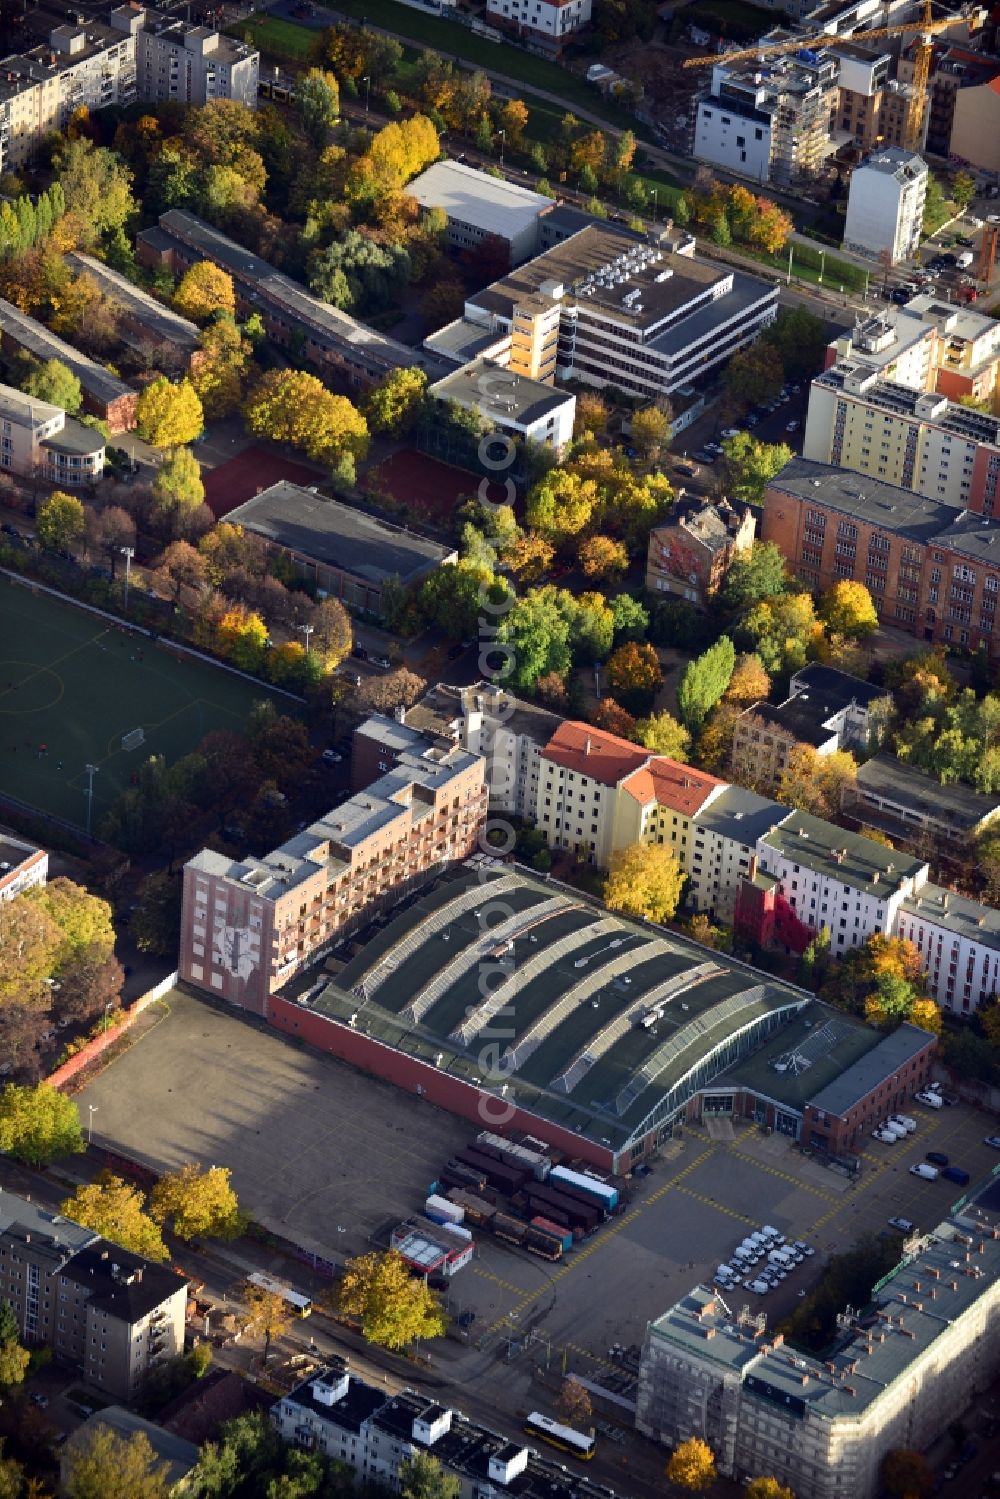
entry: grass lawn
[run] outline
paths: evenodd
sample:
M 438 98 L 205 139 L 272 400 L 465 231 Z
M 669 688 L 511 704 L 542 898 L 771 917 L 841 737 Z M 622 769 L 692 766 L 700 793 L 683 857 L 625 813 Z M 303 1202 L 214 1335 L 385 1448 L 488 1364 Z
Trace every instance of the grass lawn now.
M 121 631 L 109 621 L 0 577 L 0 632 L 5 643 L 0 649 L 0 784 L 14 797 L 77 825 L 85 825 L 85 764 L 99 767 L 94 780 L 93 826 L 96 830 L 104 813 L 150 754 L 162 754 L 169 763 L 192 750 L 206 733 L 218 728 L 242 729 L 254 701 L 271 697 L 279 711 L 296 712 L 293 701 L 207 663 L 177 656 L 170 648 Z M 130 751 L 122 749 L 122 735 L 142 727 L 145 743 Z M 49 752 L 39 757 L 39 745 L 46 744 Z
M 261 52 L 295 61 L 308 61 L 321 34 L 285 19 L 262 16 L 243 23 L 236 29 L 245 40 L 252 42 Z

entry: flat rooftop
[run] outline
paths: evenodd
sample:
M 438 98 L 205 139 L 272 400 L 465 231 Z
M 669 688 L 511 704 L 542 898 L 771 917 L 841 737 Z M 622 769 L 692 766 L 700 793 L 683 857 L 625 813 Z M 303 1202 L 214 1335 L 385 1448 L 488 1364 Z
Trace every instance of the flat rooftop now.
M 80 381 L 84 390 L 95 399 L 108 405 L 124 396 L 135 396 L 133 389 L 100 364 L 48 330 L 45 326 L 4 299 L 0 299 L 0 331 L 9 336 L 21 348 L 43 362 L 55 358 L 67 365 Z
M 927 173 L 927 166 L 919 155 L 894 146 L 881 148 L 861 162 L 855 170 L 867 170 L 901 181 L 914 180 Z
M 453 400 L 459 405 L 501 425 L 506 422 L 528 427 L 563 408 L 576 399 L 570 392 L 514 373 L 489 360 L 477 358 L 431 386 L 429 393 L 440 400 Z
M 440 208 L 453 219 L 506 239 L 512 239 L 533 225 L 540 214 L 552 207 L 550 198 L 463 163 L 447 160 L 435 163 L 406 185 L 406 193 L 423 206 Z
M 844 1115 L 913 1057 L 935 1043 L 934 1034 L 905 1022 L 819 1091 L 813 1093 L 809 1100 L 813 1108 L 839 1117 Z
M 957 832 L 975 830 L 983 822 L 995 816 L 1000 809 L 1000 797 L 984 795 L 961 783 L 944 784 L 912 765 L 888 753 L 880 753 L 864 763 L 858 770 L 857 783 L 860 795 L 869 794 L 949 825 Z
M 918 921 L 946 924 L 950 932 L 986 947 L 1000 950 L 1000 911 L 926 881 L 917 893 L 904 898 L 899 907 L 900 913 Z
M 728 958 L 708 953 L 678 936 L 635 923 L 513 868 L 444 875 L 427 894 L 364 943 L 310 1008 L 488 1092 L 496 1089 L 482 1056 L 482 1039 L 501 1005 L 506 1019 L 505 1098 L 553 1123 L 617 1149 L 625 1145 L 653 1111 L 679 1109 L 690 1094 L 689 1076 L 739 1036 L 747 1048 L 809 1003 L 807 995 Z M 483 952 L 479 907 L 497 901 L 507 918 L 491 930 L 491 939 L 506 945 L 513 971 L 486 999 L 469 1006 Z
M 82 252 L 71 252 L 65 256 L 66 262 L 75 273 L 89 275 L 107 295 L 141 323 L 152 337 L 171 344 L 189 354 L 199 347 L 200 331 L 196 325 L 104 263 Z
M 868 371 L 846 358 L 815 378 L 812 384 L 835 390 L 865 406 L 940 428 L 975 443 L 1000 447 L 1000 417 L 961 406 L 940 396 L 911 388 L 892 381 L 870 378 L 863 389 L 851 389 L 852 377 Z
M 394 576 L 404 583 L 418 581 L 436 567 L 456 558 L 454 550 L 312 490 L 281 480 L 228 513 L 226 519 L 300 555 L 340 569 L 368 583 L 379 584 Z
M 925 543 L 938 536 L 964 514 L 960 507 L 933 500 L 867 475 L 796 456 L 770 480 L 767 487 L 769 493 L 785 493 L 805 503 L 815 502 L 894 533 Z
M 875 1029 L 857 1018 L 817 1001 L 807 1007 L 787 1026 L 760 1048 L 739 1062 L 716 1081 L 716 1087 L 745 1089 L 801 1114 L 808 1102 L 878 1046 L 880 1037 Z
M 787 806 L 736 785 L 730 785 L 695 814 L 695 830 L 702 828 L 752 848 L 756 847 L 758 839 L 791 814 Z
M 926 867 L 926 862 L 880 844 L 798 810 L 764 836 L 762 849 L 773 849 L 789 861 L 878 899 L 887 897 L 897 889 L 902 881 L 915 879 Z
M 423 346 L 438 357 L 462 364 L 488 351 L 499 343 L 506 342 L 506 335 L 491 329 L 484 329 L 481 325 L 464 318 L 458 318 L 426 337 L 423 342 Z

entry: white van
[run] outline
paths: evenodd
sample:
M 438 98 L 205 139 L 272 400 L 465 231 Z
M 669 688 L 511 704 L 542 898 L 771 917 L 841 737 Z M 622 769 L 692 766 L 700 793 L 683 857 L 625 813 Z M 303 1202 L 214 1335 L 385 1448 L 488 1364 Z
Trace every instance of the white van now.
M 916 1093 L 916 1100 L 933 1109 L 937 1110 L 943 1108 L 943 1100 L 939 1094 L 931 1091 Z
M 909 1173 L 926 1180 L 936 1180 L 939 1174 L 938 1168 L 925 1163 L 918 1163 L 909 1168 Z
M 963 270 L 967 269 L 972 266 L 975 257 L 971 251 L 967 250 L 958 255 L 956 262 L 957 268 Z
M 910 1116 L 898 1114 L 892 1116 L 891 1122 L 901 1125 L 907 1134 L 914 1133 L 917 1128 L 917 1121 Z
M 895 1133 L 881 1126 L 872 1132 L 872 1138 L 887 1144 L 894 1144 L 898 1142 L 899 1136 Z
M 908 1133 L 907 1128 L 899 1121 L 891 1118 L 883 1124 L 882 1129 L 891 1133 L 898 1139 L 904 1139 Z

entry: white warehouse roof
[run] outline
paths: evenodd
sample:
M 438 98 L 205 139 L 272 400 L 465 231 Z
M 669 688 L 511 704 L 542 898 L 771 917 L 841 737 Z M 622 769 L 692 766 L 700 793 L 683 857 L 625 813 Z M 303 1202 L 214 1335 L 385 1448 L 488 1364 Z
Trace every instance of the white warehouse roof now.
M 551 207 L 551 199 L 480 170 L 451 160 L 436 163 L 407 185 L 406 192 L 426 208 L 439 207 L 452 219 L 509 240 L 533 224 L 544 209 Z

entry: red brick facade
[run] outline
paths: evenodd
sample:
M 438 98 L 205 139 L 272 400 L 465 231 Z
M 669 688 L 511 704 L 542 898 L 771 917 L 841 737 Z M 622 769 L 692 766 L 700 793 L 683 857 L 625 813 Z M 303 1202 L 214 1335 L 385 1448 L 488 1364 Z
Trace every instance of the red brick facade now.
M 936 1048 L 936 1038 L 928 1033 L 926 1046 L 841 1116 L 821 1112 L 810 1103 L 805 1106 L 802 1139 L 805 1145 L 835 1154 L 859 1149 L 874 1128 L 892 1114 L 905 1110 L 913 1095 L 929 1079 L 932 1058 Z

